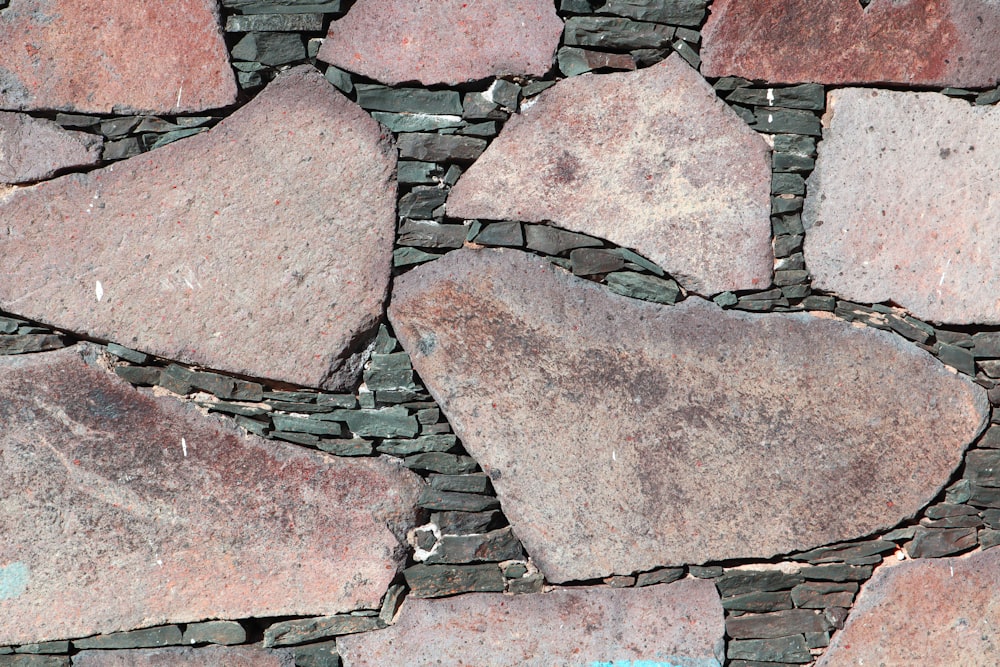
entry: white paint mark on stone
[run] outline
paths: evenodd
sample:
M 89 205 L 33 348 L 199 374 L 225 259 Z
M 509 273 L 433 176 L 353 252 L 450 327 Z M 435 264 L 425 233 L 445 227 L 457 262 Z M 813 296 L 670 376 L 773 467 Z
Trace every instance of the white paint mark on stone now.
M 616 455 L 616 451 L 614 449 L 612 452 L 612 459 L 613 461 L 617 461 Z
M 102 300 L 104 293 L 103 285 L 100 281 L 96 281 L 95 291 L 96 299 L 99 303 Z
M 768 102 L 772 104 L 773 104 L 774 101 L 773 88 L 768 88 L 767 91 L 766 97 Z
M 942 272 L 939 282 L 939 287 L 942 286 L 945 279 L 946 274 L 952 260 L 952 258 L 949 258 L 943 271 Z
M 177 94 L 175 108 L 180 108 L 183 88 L 183 78 Z
M 187 457 L 187 445 L 186 440 L 183 436 L 181 439 L 181 444 L 184 458 L 185 457 Z
M 768 123 L 772 123 L 773 121 L 773 116 L 772 114 L 768 114 Z

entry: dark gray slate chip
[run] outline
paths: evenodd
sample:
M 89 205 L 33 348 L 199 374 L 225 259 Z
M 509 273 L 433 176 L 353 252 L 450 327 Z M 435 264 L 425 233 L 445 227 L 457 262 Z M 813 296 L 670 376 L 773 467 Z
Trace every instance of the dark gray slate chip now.
M 913 541 L 906 545 L 906 551 L 913 558 L 934 558 L 959 553 L 977 545 L 977 532 L 975 528 L 959 528 L 939 529 L 917 526 Z
M 187 625 L 183 632 L 182 644 L 187 645 L 206 643 L 225 645 L 233 645 L 245 643 L 247 639 L 247 633 L 241 624 L 233 621 L 210 621 L 199 623 L 192 623 Z
M 564 252 L 578 248 L 591 247 L 601 247 L 602 241 L 589 236 L 544 225 L 534 224 L 527 224 L 525 230 L 527 247 L 532 250 L 550 255 L 558 255 Z
M 417 598 L 441 597 L 464 592 L 502 592 L 504 588 L 504 578 L 499 567 L 493 563 L 473 565 L 433 565 L 417 564 L 403 571 L 404 576 L 413 596 Z
M 118 376 L 135 385 L 144 386 L 152 386 L 159 383 L 161 369 L 155 367 L 139 366 L 115 366 L 114 371 Z
M 674 568 L 663 568 L 649 572 L 640 573 L 636 576 L 635 587 L 641 587 L 658 584 L 664 584 L 671 583 L 684 577 L 685 573 L 684 568 L 676 567 Z
M 463 245 L 469 230 L 468 224 L 441 224 L 436 222 L 419 220 L 405 220 L 400 227 L 398 241 L 399 245 L 429 248 L 459 248 Z
M 803 609 L 821 609 L 829 607 L 849 607 L 853 604 L 854 596 L 857 592 L 859 587 L 856 582 L 819 582 L 814 581 L 801 584 L 792 589 L 791 595 L 796 607 Z
M 443 491 L 428 487 L 423 490 L 417 504 L 421 507 L 432 510 L 451 510 L 465 512 L 479 512 L 499 508 L 500 504 L 496 498 L 485 496 L 478 494 Z
M 587 46 L 625 50 L 652 48 L 661 48 L 669 46 L 674 35 L 673 28 L 655 23 L 641 22 L 625 18 L 597 17 L 572 17 L 567 20 L 564 31 L 564 43 L 571 46 Z
M 792 609 L 793 606 L 790 593 L 786 591 L 776 592 L 754 592 L 723 598 L 722 603 L 724 609 L 735 611 L 766 612 Z
M 789 609 L 770 613 L 748 614 L 737 617 L 729 617 L 726 621 L 726 634 L 735 639 L 760 639 L 784 637 L 809 632 L 824 632 L 832 629 L 832 625 L 821 613 L 807 609 Z
M 486 561 L 495 562 L 524 559 L 525 555 L 521 545 L 509 526 L 482 534 L 466 535 L 445 535 L 437 543 L 431 554 L 422 561 L 428 564 L 442 563 L 459 564 Z
M 307 54 L 301 36 L 297 33 L 271 32 L 249 32 L 232 49 L 231 54 L 233 59 L 258 62 L 265 65 L 274 66 L 286 64 L 305 59 Z
M 643 21 L 650 21 L 674 25 L 698 27 L 704 17 L 708 0 L 609 0 L 605 5 L 599 8 L 599 12 L 627 17 Z
M 420 88 L 394 88 L 370 84 L 356 84 L 355 88 L 357 95 L 357 102 L 363 109 L 380 111 L 462 116 L 463 108 L 459 93 L 455 91 L 432 91 Z
M 501 515 L 499 511 L 488 511 L 478 512 L 445 510 L 436 512 L 431 515 L 431 521 L 438 526 L 442 534 L 466 534 L 487 532 L 491 528 L 497 525 Z M 499 503 L 495 502 L 493 507 L 499 507 Z
M 658 303 L 669 304 L 675 303 L 680 295 L 680 287 L 672 280 L 655 277 L 628 271 L 610 273 L 605 277 L 605 282 L 611 291 L 625 296 Z
M 431 489 L 454 492 L 482 494 L 493 493 L 493 488 L 489 478 L 485 473 L 476 473 L 460 475 L 446 475 L 438 474 L 429 476 L 429 484 Z
M 754 112 L 754 128 L 761 132 L 771 134 L 785 133 L 821 137 L 822 129 L 819 117 L 808 111 L 801 110 L 767 109 L 758 108 Z
M 225 32 L 241 32 L 262 31 L 285 32 L 310 32 L 323 31 L 323 15 L 319 13 L 309 13 L 270 14 L 234 15 L 228 17 L 225 28 Z
M 148 648 L 173 645 L 178 645 L 182 643 L 182 633 L 177 625 L 168 625 L 151 628 L 107 634 L 72 641 L 75 649 L 99 649 L 103 650 L 112 649 Z
M 728 643 L 727 657 L 732 660 L 742 659 L 772 662 L 800 664 L 812 661 L 812 656 L 802 635 L 796 635 L 787 637 L 767 639 L 733 640 Z
M 267 628 L 264 634 L 264 646 L 269 647 L 293 645 L 341 635 L 363 632 L 379 629 L 386 626 L 378 616 L 358 616 L 346 614 L 332 616 L 286 621 L 277 623 Z
M 296 667 L 340 667 L 341 662 L 335 641 L 325 641 L 302 646 L 298 646 L 293 649 L 293 654 Z
M 397 142 L 400 158 L 438 162 L 471 162 L 480 156 L 486 148 L 487 144 L 486 140 L 455 135 L 443 135 L 428 133 L 405 133 L 400 135 Z
M 850 581 L 863 581 L 868 579 L 872 574 L 873 569 L 869 566 L 858 566 L 834 564 L 803 568 L 799 573 L 807 580 Z
M 411 439 L 385 439 L 377 448 L 379 452 L 396 456 L 405 456 L 425 452 L 447 452 L 455 448 L 457 444 L 457 438 L 452 434 L 436 434 L 423 436 Z M 462 491 L 465 489 L 446 489 L 456 491 Z
M 597 248 L 582 248 L 573 250 L 570 254 L 570 260 L 572 264 L 572 270 L 575 275 L 589 275 L 612 272 L 623 268 L 625 263 L 624 258 L 613 250 L 609 250 Z
M 434 186 L 415 186 L 412 190 L 401 197 L 399 203 L 399 215 L 406 218 L 427 219 L 433 218 L 436 209 L 446 202 L 448 190 Z
M 519 247 L 524 245 L 524 238 L 520 223 L 515 222 L 496 222 L 483 227 L 481 231 L 475 236 L 474 241 L 479 244 L 496 246 L 513 247 Z
M 478 467 L 477 462 L 471 457 L 438 452 L 427 452 L 408 456 L 403 459 L 403 464 L 408 468 L 446 474 L 461 474 L 474 472 Z
M 24 644 L 17 647 L 16 653 L 41 654 L 62 654 L 69 653 L 70 649 L 70 642 L 65 640 L 59 641 L 58 640 L 32 644 Z
M 725 597 L 747 593 L 786 590 L 790 589 L 804 581 L 803 577 L 798 574 L 788 574 L 775 570 L 754 571 L 750 570 L 734 570 L 727 572 L 716 581 L 720 594 Z
M 334 439 L 335 440 L 327 439 L 319 440 L 315 445 L 321 450 L 339 456 L 370 456 L 374 450 L 372 442 L 359 438 L 356 438 L 348 440 Z
M 0 336 L 0 355 L 9 355 L 31 353 L 58 349 L 65 346 L 64 340 L 61 336 L 53 334 L 27 334 L 29 335 Z
M 743 87 L 737 88 L 726 97 L 726 101 L 753 106 L 776 107 L 822 111 L 825 106 L 825 91 L 823 86 L 818 84 L 802 84 L 797 86 L 768 88 L 757 88 Z

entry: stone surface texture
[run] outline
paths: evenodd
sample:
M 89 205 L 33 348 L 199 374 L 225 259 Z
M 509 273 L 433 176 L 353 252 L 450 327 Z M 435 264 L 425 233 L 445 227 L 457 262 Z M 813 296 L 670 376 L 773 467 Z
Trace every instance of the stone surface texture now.
M 73 657 L 73 665 L 77 667 L 273 667 L 294 667 L 295 662 L 292 652 L 287 650 L 268 650 L 250 646 L 236 647 L 208 647 L 196 649 L 181 647 L 150 649 L 107 651 L 82 651 Z
M 961 665 L 965 667 L 992 667 L 1000 662 L 1000 632 L 997 621 L 1000 616 L 1000 602 L 995 593 L 996 574 L 1000 566 L 1000 549 L 992 549 L 956 558 L 910 560 L 901 564 L 882 566 L 864 586 L 843 630 L 835 635 L 827 652 L 817 663 L 817 667 L 835 667 L 841 665 Z
M 207 619 L 338 613 L 377 606 L 407 553 L 399 541 L 415 521 L 415 504 L 424 483 L 392 459 L 343 459 L 243 434 L 221 418 L 201 416 L 195 408 L 169 397 L 154 398 L 136 390 L 103 369 L 85 364 L 82 356 L 94 357 L 98 348 L 82 345 L 51 353 L 0 358 L 0 460 L 0 618 L 0 645 L 45 641 L 173 623 L 189 623 Z
M 1000 130 L 1000 108 L 974 105 L 936 93 L 909 93 L 855 88 L 832 91 L 829 96 L 825 136 L 820 144 L 816 168 L 809 180 L 803 218 L 807 230 L 804 248 L 806 263 L 813 277 L 813 286 L 855 301 L 868 302 L 894 301 L 920 318 L 934 322 L 1000 324 L 1000 202 L 995 195 L 1000 185 Z
M 0 309 L 175 360 L 235 373 L 333 389 L 350 388 L 359 378 L 364 342 L 379 319 L 389 279 L 395 219 L 395 152 L 377 123 L 328 84 L 318 72 L 307 65 L 284 72 L 255 99 L 208 132 L 84 175 L 72 175 L 15 191 L 0 201 L 0 226 L 9 230 L 0 240 Z
M 236 101 L 237 88 L 219 22 L 218 6 L 215 0 L 173 0 L 169 2 L 131 2 L 127 0 L 13 0 L 0 13 L 0 50 L 4 54 L 0 67 L 0 108 L 17 110 L 52 109 L 99 113 L 151 112 L 156 113 L 180 113 L 226 106 Z
M 581 76 L 563 80 L 545 92 L 522 114 L 513 116 L 481 158 L 459 180 L 446 203 L 449 216 L 551 222 L 557 226 L 603 238 L 633 250 L 662 266 L 688 289 L 704 294 L 739 289 L 765 288 L 770 284 L 773 258 L 770 242 L 770 154 L 766 143 L 717 97 L 708 83 L 676 54 L 659 64 L 636 72 Z
M 515 251 L 462 249 L 397 278 L 388 317 L 418 372 L 466 447 L 491 478 L 513 530 L 549 581 L 560 582 L 647 570 L 658 566 L 765 557 L 862 536 L 894 525 L 927 504 L 945 483 L 989 414 L 985 391 L 894 334 L 804 314 L 757 315 L 723 310 L 696 297 L 668 308 L 615 295 L 601 286 L 574 277 L 545 260 Z
M 26 114 L 0 112 L 0 183 L 15 184 L 42 180 L 50 177 L 58 170 L 95 164 L 100 158 L 103 141 L 101 137 L 83 132 L 67 131 L 52 121 L 34 118 Z
M 338 638 L 338 646 L 347 667 L 393 665 L 522 665 L 526 667 L 547 667 L 551 665 L 667 664 L 679 667 L 718 667 L 721 663 L 724 628 L 722 607 L 715 587 L 710 581 L 690 579 L 667 585 L 635 589 L 596 587 L 560 589 L 545 593 L 510 596 L 499 594 L 474 594 L 436 600 L 406 600 L 395 625 L 386 630 Z
M 732 75 L 774 83 L 816 82 L 825 84 L 884 83 L 931 86 L 986 87 L 995 85 L 1000 78 L 996 63 L 1000 58 L 1000 6 L 993 0 L 875 0 L 865 9 L 858 0 L 834 0 L 806 3 L 795 0 L 715 0 L 703 32 L 702 74 L 711 77 Z
M 332 23 L 327 37 L 318 54 L 319 60 L 391 85 L 414 80 L 426 84 L 454 84 L 501 75 L 544 76 L 550 69 L 563 26 L 550 0 L 509 0 L 501 4 L 458 0 L 358 0 L 344 18 Z

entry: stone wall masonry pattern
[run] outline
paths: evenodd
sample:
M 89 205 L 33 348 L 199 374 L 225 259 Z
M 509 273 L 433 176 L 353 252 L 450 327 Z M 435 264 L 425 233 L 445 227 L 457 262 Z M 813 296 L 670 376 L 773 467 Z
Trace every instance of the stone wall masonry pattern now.
M 326 78 L 400 137 L 402 147 L 429 156 L 426 162 L 404 152 L 398 176 L 401 215 L 393 273 L 399 274 L 471 239 L 479 244 L 522 247 L 620 293 L 665 304 L 683 301 L 687 293 L 660 268 L 627 248 L 541 224 L 452 218 L 436 204 L 515 112 L 532 105 L 536 95 L 563 76 L 649 67 L 673 52 L 698 68 L 705 3 L 631 0 L 592 4 L 585 0 L 561 0 L 555 4 L 566 25 L 554 68 L 543 80 L 511 76 L 430 90 L 413 84 L 388 88 L 334 67 L 326 68 Z M 999 438 L 991 427 L 968 453 L 962 473 L 917 517 L 869 538 L 788 555 L 777 567 L 804 574 L 774 576 L 771 564 L 673 567 L 607 578 L 609 586 L 644 586 L 688 576 L 712 579 L 723 594 L 727 619 L 744 618 L 727 639 L 727 664 L 736 667 L 801 663 L 819 656 L 848 613 L 845 608 L 874 563 L 905 556 L 931 558 L 994 546 L 1000 531 L 995 515 L 1000 504 L 991 467 Z M 985 387 L 996 403 L 995 377 L 1000 375 L 1000 350 L 991 327 L 930 326 L 890 303 L 857 304 L 813 290 L 802 252 L 803 230 L 798 214 L 821 131 L 818 114 L 824 108 L 822 85 L 780 86 L 725 76 L 710 83 L 735 112 L 774 145 L 771 207 L 775 266 L 773 284 L 763 289 L 725 292 L 714 297 L 719 306 L 751 311 L 820 310 L 860 325 L 895 331 Z M 216 408 L 253 432 L 342 455 L 367 457 L 381 450 L 420 465 L 439 465 L 439 454 L 468 457 L 458 439 L 448 452 L 438 452 L 440 443 L 421 434 L 450 433 L 450 428 L 414 373 L 412 385 L 400 368 L 396 343 L 380 335 L 381 360 L 364 374 L 378 390 L 354 392 L 349 411 L 337 407 L 347 396 L 230 378 L 109 344 L 116 372 L 136 383 L 155 384 Z M 315 62 L 324 28 L 345 15 L 353 3 L 336 0 L 223 0 L 223 19 L 243 102 L 292 63 Z M 214 109 L 199 115 L 86 115 L 35 110 L 32 115 L 105 137 L 104 165 L 212 128 L 233 109 Z M 432 487 L 420 503 L 432 512 L 431 521 L 457 531 L 489 530 L 481 544 L 495 554 L 509 528 L 482 473 L 447 475 L 416 468 Z M 498 589 L 495 573 L 481 563 L 428 565 L 419 561 L 406 572 L 412 596 Z M 72 344 L 79 336 L 0 314 L 0 354 L 22 354 Z M 0 664 L 68 665 L 67 647 L 98 645 L 91 640 L 0 648 Z M 373 418 L 387 427 L 397 424 L 383 409 L 397 405 L 419 423 L 420 434 L 413 438 L 354 437 L 350 429 Z M 98 638 L 101 647 L 162 646 L 194 631 L 198 624 Z M 310 414 L 329 415 L 358 412 L 349 425 L 341 414 L 338 432 L 318 434 L 274 430 L 276 416 L 297 421 Z M 543 581 L 530 562 L 503 563 L 501 587 L 513 592 L 538 591 Z M 468 553 L 475 535 L 440 539 L 426 526 L 410 543 L 454 558 Z M 340 664 L 334 640 L 292 647 L 292 656 L 299 667 Z M 425 93 L 460 100 L 461 116 L 434 116 L 421 101 Z M 404 587 L 393 586 L 378 609 L 359 611 L 361 622 L 376 616 L 390 622 Z M 999 91 L 949 88 L 941 92 L 986 106 L 1000 99 Z M 332 629 L 358 626 L 358 619 L 333 617 L 315 625 Z M 250 635 L 276 623 L 270 619 L 241 620 Z M 370 99 L 390 100 L 395 110 L 368 107 Z M 318 413 L 288 414 L 293 409 L 311 405 Z

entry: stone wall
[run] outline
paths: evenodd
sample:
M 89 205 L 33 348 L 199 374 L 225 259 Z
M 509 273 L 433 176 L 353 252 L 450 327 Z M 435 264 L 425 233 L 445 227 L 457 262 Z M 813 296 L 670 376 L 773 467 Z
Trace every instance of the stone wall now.
M 0 485 L 0 666 L 119 665 L 580 665 L 588 667 L 777 667 L 781 665 L 995 665 L 1000 658 L 993 590 L 1000 537 L 1000 315 L 996 292 L 1000 12 L 989 0 L 840 0 L 806 5 L 790 0 L 435 0 L 182 0 L 166 4 L 53 0 L 0 0 Z

